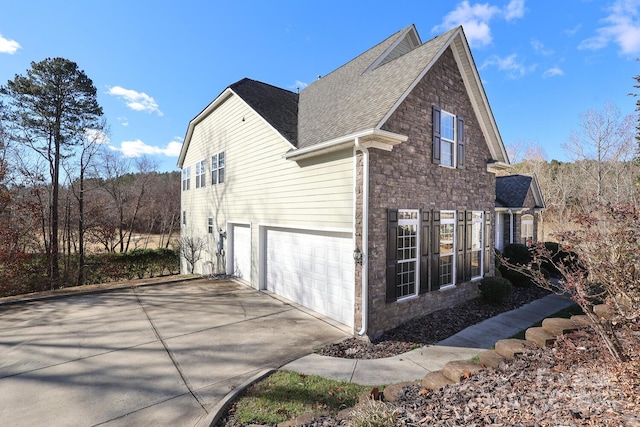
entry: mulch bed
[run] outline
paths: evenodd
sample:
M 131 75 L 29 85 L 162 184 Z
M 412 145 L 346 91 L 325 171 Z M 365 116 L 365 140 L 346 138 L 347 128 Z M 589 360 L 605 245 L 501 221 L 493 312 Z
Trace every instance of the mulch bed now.
M 438 311 L 413 320 L 385 333 L 371 342 L 354 337 L 337 343 L 326 346 L 317 352 L 322 355 L 345 358 L 362 359 L 372 359 L 388 357 L 401 354 L 419 346 L 435 343 L 451 336 L 468 327 L 506 311 L 514 309 L 548 295 L 549 291 L 536 287 L 515 287 L 508 302 L 499 306 L 487 304 L 480 298 L 475 299 L 458 306 Z

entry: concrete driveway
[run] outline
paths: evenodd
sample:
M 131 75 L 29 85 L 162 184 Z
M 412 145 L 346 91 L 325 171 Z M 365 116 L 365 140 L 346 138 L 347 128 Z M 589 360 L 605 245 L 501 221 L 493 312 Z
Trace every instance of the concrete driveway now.
M 265 368 L 277 367 L 308 353 L 318 346 L 347 337 L 345 332 L 302 311 L 267 295 L 236 283 L 196 280 L 0 305 L 0 418 L 2 425 L 21 426 L 49 425 L 54 426 L 193 426 L 206 417 L 211 408 L 231 390 Z

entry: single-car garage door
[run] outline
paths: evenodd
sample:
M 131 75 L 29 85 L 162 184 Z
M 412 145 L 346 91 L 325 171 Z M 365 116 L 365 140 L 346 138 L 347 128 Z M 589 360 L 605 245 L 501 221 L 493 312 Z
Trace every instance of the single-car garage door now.
M 268 290 L 349 326 L 354 326 L 354 268 L 352 239 L 350 233 L 314 232 L 275 228 L 266 230 L 266 286 Z
M 238 278 L 250 282 L 251 280 L 251 229 L 249 225 L 242 225 L 234 224 L 232 227 L 232 274 Z

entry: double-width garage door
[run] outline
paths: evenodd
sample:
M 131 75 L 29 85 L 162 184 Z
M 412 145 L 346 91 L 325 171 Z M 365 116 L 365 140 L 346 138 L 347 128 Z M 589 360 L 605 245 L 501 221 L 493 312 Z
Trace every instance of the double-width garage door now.
M 275 228 L 266 230 L 266 289 L 349 326 L 354 326 L 354 268 L 352 239 L 350 233 L 311 232 L 296 230 Z

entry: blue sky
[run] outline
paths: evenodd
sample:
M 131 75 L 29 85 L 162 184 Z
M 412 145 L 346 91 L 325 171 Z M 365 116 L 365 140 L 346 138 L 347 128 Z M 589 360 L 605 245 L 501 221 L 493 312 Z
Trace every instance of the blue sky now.
M 625 114 L 634 114 L 635 98 L 629 96 L 640 68 L 640 0 L 512 0 L 480 2 L 472 1 L 331 1 L 315 2 L 293 1 L 254 1 L 232 2 L 184 0 L 180 2 L 121 0 L 83 1 L 69 0 L 58 2 L 35 0 L 4 2 L 0 7 L 0 85 L 27 70 L 31 62 L 59 56 L 75 61 L 94 82 L 110 128 L 109 145 L 123 156 L 134 157 L 145 154 L 158 163 L 160 171 L 176 170 L 177 157 L 189 121 L 229 85 L 245 77 L 295 91 L 346 62 L 409 24 L 415 24 L 423 42 L 457 25 L 462 24 L 505 145 L 540 145 L 548 159 L 568 160 L 561 146 L 578 126 L 580 114 L 592 109 L 602 110 L 606 101 L 611 101 Z

